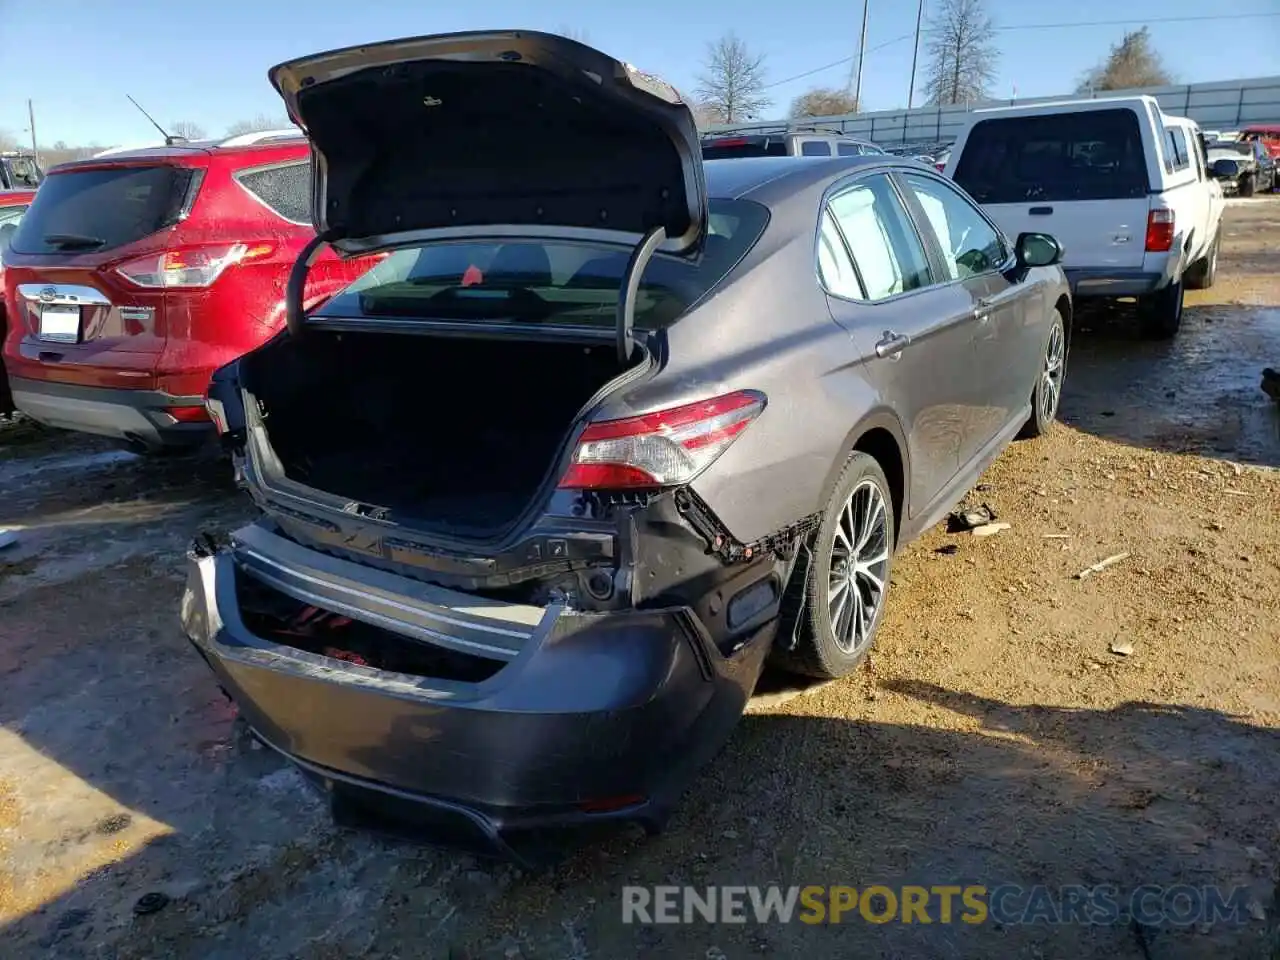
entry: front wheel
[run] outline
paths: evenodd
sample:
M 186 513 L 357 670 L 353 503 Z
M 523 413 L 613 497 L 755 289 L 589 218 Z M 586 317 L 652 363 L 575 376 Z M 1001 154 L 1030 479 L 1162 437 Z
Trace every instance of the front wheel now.
M 1019 438 L 1028 439 L 1042 436 L 1049 431 L 1057 416 L 1065 373 L 1066 351 L 1065 325 L 1061 312 L 1055 308 L 1053 312 L 1051 329 L 1046 343 L 1038 380 L 1032 394 L 1032 412 L 1019 433 Z
M 1138 308 L 1140 325 L 1143 335 L 1151 339 L 1172 339 L 1180 329 L 1183 307 L 1184 286 L 1181 278 L 1175 282 L 1155 293 L 1139 298 Z
M 1238 189 L 1239 195 L 1244 198 L 1253 196 L 1255 189 L 1255 178 L 1251 175 L 1241 179 Z
M 895 536 L 893 504 L 886 476 L 874 457 L 856 451 L 850 458 L 835 485 L 814 540 L 812 555 L 803 584 L 793 586 L 800 608 L 796 613 L 796 646 L 789 650 L 775 646 L 773 660 L 784 670 L 822 679 L 835 679 L 853 672 L 869 651 L 884 612 L 890 578 L 890 564 Z

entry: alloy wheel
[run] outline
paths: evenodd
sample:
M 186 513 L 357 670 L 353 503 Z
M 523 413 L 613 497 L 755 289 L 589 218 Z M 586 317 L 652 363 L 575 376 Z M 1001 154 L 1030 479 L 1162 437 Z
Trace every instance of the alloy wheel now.
M 1064 371 L 1065 349 L 1065 339 L 1063 327 L 1060 323 L 1055 323 L 1051 332 L 1045 356 L 1040 394 L 1040 408 L 1041 420 L 1046 424 L 1051 423 L 1055 418 L 1060 398 Z
M 831 548 L 828 611 L 831 628 L 838 648 L 846 654 L 856 654 L 869 643 L 885 595 L 890 550 L 886 498 L 877 481 L 866 477 L 855 487 L 839 513 Z

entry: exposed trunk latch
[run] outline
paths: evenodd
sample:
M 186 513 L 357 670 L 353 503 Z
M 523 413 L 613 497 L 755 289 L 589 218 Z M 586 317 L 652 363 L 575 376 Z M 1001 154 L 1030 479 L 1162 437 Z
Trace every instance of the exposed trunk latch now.
M 619 361 L 623 363 L 629 362 L 634 346 L 634 325 L 635 303 L 641 278 L 649 261 L 661 243 L 667 239 L 665 226 L 657 226 L 649 229 L 632 252 L 622 278 L 622 285 L 617 307 L 616 326 L 616 342 Z

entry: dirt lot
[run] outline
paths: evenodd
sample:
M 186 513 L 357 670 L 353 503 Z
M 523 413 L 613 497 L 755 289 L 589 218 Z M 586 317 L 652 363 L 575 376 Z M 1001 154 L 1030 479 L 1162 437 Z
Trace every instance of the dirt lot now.
M 700 957 L 1263 958 L 1280 845 L 1280 414 L 1257 388 L 1261 367 L 1280 363 L 1280 198 L 1232 203 L 1219 285 L 1190 298 L 1183 334 L 1172 345 L 1141 342 L 1122 313 L 1082 316 L 1073 342 L 1063 425 L 1045 441 L 1014 445 L 973 493 L 1013 526 L 990 539 L 933 531 L 898 559 L 889 614 L 871 663 L 855 677 L 794 696 L 760 696 L 724 753 L 693 788 L 667 833 L 650 841 L 630 831 L 581 851 L 548 876 L 336 830 L 293 770 L 248 739 L 175 626 L 184 545 L 198 527 L 231 526 L 250 514 L 216 465 L 143 461 L 87 438 L 0 426 L 0 526 L 18 526 L 21 543 L 0 553 L 0 931 L 6 957 L 37 956 L 549 958 Z M 1249 921 L 1149 931 L 1145 947 L 1129 926 L 904 925 L 625 926 L 619 891 L 624 883 L 767 884 L 943 883 L 1248 885 Z M 136 916 L 135 902 L 156 891 L 168 897 L 157 912 Z M 1129 557 L 1081 581 L 1075 573 L 1118 552 Z

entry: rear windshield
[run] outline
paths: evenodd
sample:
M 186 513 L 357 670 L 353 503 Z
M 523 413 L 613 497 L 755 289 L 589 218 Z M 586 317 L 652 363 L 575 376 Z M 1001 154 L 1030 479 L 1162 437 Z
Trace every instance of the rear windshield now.
M 397 251 L 329 301 L 315 315 L 534 322 L 613 329 L 621 278 L 631 252 L 626 248 L 571 242 L 492 242 L 468 241 L 441 243 Z M 711 200 L 709 232 L 701 257 L 695 262 L 659 254 L 652 259 L 643 274 L 636 305 L 635 324 L 653 329 L 669 324 L 718 283 L 756 242 L 768 221 L 768 211 L 760 205 L 746 200 Z
M 71 254 L 105 250 L 131 243 L 176 222 L 196 172 L 190 169 L 167 166 L 119 167 L 57 173 L 46 178 L 11 242 L 13 252 L 28 254 L 61 253 Z
M 1137 115 L 1126 108 L 1049 115 L 982 120 L 973 127 L 958 163 L 953 179 L 981 204 L 1135 198 L 1147 195 L 1150 187 Z
M 704 141 L 702 148 L 703 160 L 723 159 L 744 157 L 787 156 L 788 152 L 785 141 L 779 138 L 757 137 Z

